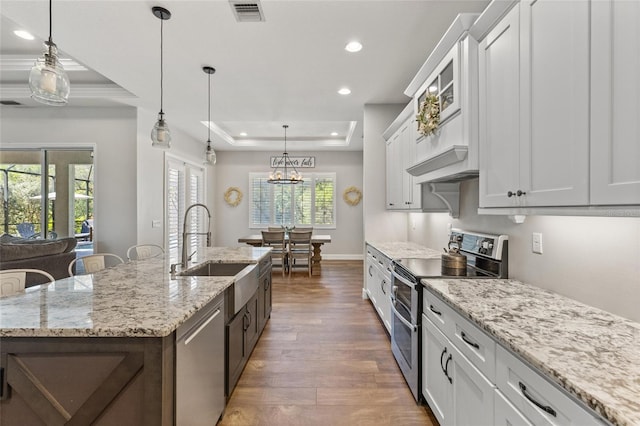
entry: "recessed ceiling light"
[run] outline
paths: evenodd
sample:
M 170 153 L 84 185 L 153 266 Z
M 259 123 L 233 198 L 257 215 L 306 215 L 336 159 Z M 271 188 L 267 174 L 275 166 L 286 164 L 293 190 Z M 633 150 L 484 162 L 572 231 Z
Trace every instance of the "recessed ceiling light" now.
M 245 137 L 248 135 L 246 132 L 242 132 L 241 131 L 240 136 Z
M 351 41 L 345 46 L 345 50 L 351 53 L 359 52 L 363 47 L 363 46 L 360 42 L 356 41 Z
M 344 87 L 338 90 L 338 92 L 339 94 L 344 95 L 349 95 L 351 92 L 352 91 L 348 88 Z
M 23 39 L 28 40 L 34 40 L 34 36 L 29 33 L 29 32 L 21 30 L 15 30 L 14 33 L 17 36 Z
M 338 136 L 338 133 L 337 132 L 333 132 L 332 131 L 331 136 Z

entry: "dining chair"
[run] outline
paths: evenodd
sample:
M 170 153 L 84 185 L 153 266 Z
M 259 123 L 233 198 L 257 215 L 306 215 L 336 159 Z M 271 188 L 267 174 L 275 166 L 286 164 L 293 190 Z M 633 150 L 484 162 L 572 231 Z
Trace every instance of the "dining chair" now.
M 288 265 L 287 253 L 285 237 L 285 233 L 283 229 L 276 231 L 262 231 L 262 247 L 272 247 L 271 255 L 272 261 L 279 259 L 283 277 L 284 277 L 286 269 Z
M 306 264 L 310 278 L 312 275 L 312 248 L 311 239 L 312 231 L 300 231 L 294 230 L 289 233 L 288 259 L 289 261 L 289 275 L 291 275 L 292 270 L 296 265 L 296 260 L 306 260 Z
M 134 260 L 143 260 L 158 257 L 165 253 L 164 249 L 160 246 L 155 244 L 138 244 L 130 247 L 127 251 L 126 256 L 129 261 Z
M 8 269 L 0 271 L 0 296 L 8 296 L 19 292 L 25 289 L 27 275 L 29 273 L 42 275 L 48 279 L 49 283 L 55 281 L 54 277 L 52 275 L 45 271 L 37 269 Z
M 78 262 L 86 274 L 94 273 L 106 268 L 109 262 L 111 267 L 124 262 L 124 260 L 117 255 L 110 253 L 96 253 L 98 254 L 89 255 L 74 259 L 69 265 L 68 272 L 70 276 L 81 274 L 79 273 L 74 273 L 74 267 Z
M 298 232 L 313 232 L 313 227 L 303 227 L 295 226 L 293 229 L 293 231 Z

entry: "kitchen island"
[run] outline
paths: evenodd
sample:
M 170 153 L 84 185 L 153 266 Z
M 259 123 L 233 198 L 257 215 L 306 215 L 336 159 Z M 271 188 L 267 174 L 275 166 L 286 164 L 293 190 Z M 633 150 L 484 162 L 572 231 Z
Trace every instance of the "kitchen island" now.
M 612 424 L 621 425 L 640 425 L 640 324 L 562 296 L 515 280 L 423 279 L 423 285 L 458 314 L 470 321 L 487 334 L 498 344 L 497 352 L 512 354 L 525 365 L 541 374 L 549 382 L 583 406 L 587 407 Z M 549 394 L 541 393 L 534 397 L 553 399 Z M 495 364 L 497 371 L 501 366 L 498 353 Z M 499 370 L 496 385 L 502 391 Z M 515 378 L 511 369 L 509 381 Z
M 0 408 L 0 424 L 110 424 L 174 425 L 175 405 L 176 335 L 181 326 L 189 324 L 200 312 L 220 305 L 226 290 L 234 284 L 234 276 L 170 276 L 169 260 L 158 258 L 123 264 L 89 275 L 66 278 L 50 284 L 28 288 L 25 292 L 0 299 L 0 366 L 3 372 Z M 220 263 L 258 263 L 270 253 L 268 248 L 239 247 L 235 248 L 206 248 L 198 252 L 202 261 Z M 224 336 L 219 344 L 224 346 Z

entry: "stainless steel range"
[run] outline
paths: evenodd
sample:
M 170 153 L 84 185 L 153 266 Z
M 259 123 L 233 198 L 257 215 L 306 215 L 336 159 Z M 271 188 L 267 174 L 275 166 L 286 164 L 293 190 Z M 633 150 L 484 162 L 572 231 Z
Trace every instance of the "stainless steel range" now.
M 420 370 L 421 344 L 420 320 L 422 311 L 422 287 L 420 280 L 424 278 L 478 279 L 485 278 L 508 278 L 508 237 L 504 235 L 491 235 L 452 229 L 450 235 L 449 246 L 456 245 L 456 251 L 466 257 L 466 271 L 458 272 L 452 276 L 442 259 L 402 258 L 392 260 L 392 276 L 391 307 L 392 311 L 391 332 L 391 345 L 394 356 L 416 400 L 419 401 L 419 395 L 421 374 Z

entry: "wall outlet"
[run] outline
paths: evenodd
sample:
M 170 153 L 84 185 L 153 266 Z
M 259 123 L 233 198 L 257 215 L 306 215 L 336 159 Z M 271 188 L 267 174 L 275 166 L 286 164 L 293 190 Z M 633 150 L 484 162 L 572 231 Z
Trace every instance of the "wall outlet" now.
M 543 252 L 542 234 L 540 233 L 533 233 L 532 236 L 532 252 L 535 253 L 542 254 Z
M 161 220 L 152 220 L 152 228 L 160 228 L 161 226 Z

